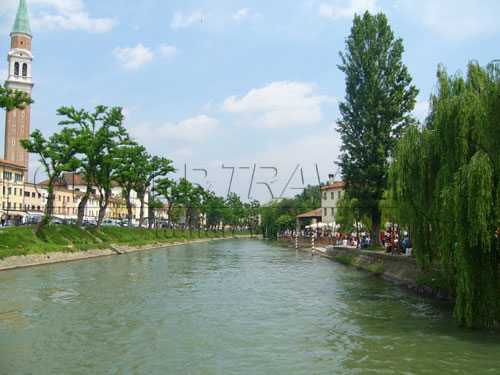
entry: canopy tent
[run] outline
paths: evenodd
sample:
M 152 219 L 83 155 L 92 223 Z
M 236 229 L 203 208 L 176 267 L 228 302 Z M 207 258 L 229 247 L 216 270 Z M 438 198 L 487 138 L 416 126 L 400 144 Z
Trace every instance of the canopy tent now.
M 334 223 L 328 223 L 318 222 L 320 223 L 316 223 L 309 225 L 308 225 L 304 228 L 309 229 L 322 229 L 327 228 L 333 230 L 335 227 Z

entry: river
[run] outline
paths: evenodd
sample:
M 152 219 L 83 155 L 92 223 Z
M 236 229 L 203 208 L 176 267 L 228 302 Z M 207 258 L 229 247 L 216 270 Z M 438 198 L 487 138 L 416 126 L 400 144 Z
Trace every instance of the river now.
M 201 374 L 448 374 L 500 374 L 500 334 L 491 332 L 462 329 L 454 324 L 451 304 L 418 293 L 407 288 L 320 257 L 272 245 L 260 240 L 228 240 L 181 246 L 110 257 L 0 272 L 0 375 L 55 374 Z

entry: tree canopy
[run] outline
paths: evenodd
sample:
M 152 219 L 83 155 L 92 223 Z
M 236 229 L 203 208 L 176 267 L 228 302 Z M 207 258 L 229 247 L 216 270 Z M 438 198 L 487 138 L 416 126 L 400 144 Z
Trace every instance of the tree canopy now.
M 500 63 L 493 63 L 484 68 L 473 62 L 468 65 L 467 76 L 449 76 L 443 67 L 439 67 L 436 93 L 431 98 L 431 111 L 423 128 L 413 126 L 409 128 L 394 154 L 394 164 L 391 170 L 391 183 L 393 194 L 399 207 L 400 219 L 410 223 L 414 252 L 423 270 L 434 260 L 439 260 L 447 280 L 456 287 L 456 299 L 455 314 L 460 324 L 472 327 L 498 327 L 500 323 L 500 281 L 499 276 L 500 248 L 499 242 L 500 224 Z
M 10 111 L 16 108 L 24 109 L 26 105 L 33 103 L 33 100 L 29 97 L 27 93 L 22 91 L 16 90 L 14 91 L 8 88 L 6 88 L 0 85 L 0 108 L 5 110 Z
M 385 15 L 381 13 L 372 16 L 367 10 L 363 16 L 355 15 L 350 34 L 346 40 L 346 51 L 339 54 L 342 62 L 338 67 L 345 74 L 346 90 L 345 100 L 339 107 L 342 118 L 338 122 L 338 130 L 342 137 L 341 155 L 338 163 L 342 170 L 342 175 L 349 196 L 355 200 L 357 209 L 363 214 L 369 214 L 372 219 L 372 243 L 380 245 L 380 234 L 381 214 L 379 203 L 387 186 L 387 180 L 390 158 L 397 140 L 407 125 L 413 121 L 409 113 L 413 110 L 418 91 L 411 83 L 411 77 L 402 61 L 403 47 L 402 39 L 395 39 Z

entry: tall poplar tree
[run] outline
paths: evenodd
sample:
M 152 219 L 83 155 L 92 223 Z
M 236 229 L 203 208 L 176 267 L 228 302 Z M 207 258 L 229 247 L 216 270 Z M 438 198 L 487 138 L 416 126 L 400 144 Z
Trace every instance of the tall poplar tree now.
M 346 51 L 339 54 L 342 62 L 338 67 L 345 74 L 346 90 L 345 100 L 339 107 L 342 118 L 338 122 L 338 129 L 342 139 L 341 155 L 338 163 L 341 168 L 348 196 L 355 199 L 360 213 L 369 215 L 372 220 L 372 244 L 380 244 L 381 214 L 379 203 L 387 186 L 387 178 L 391 155 L 397 140 L 406 126 L 413 121 L 410 114 L 414 107 L 418 91 L 411 83 L 411 77 L 402 61 L 403 47 L 402 39 L 395 39 L 385 15 L 381 13 L 372 16 L 367 10 L 363 16 L 355 15 L 351 32 L 346 41 Z

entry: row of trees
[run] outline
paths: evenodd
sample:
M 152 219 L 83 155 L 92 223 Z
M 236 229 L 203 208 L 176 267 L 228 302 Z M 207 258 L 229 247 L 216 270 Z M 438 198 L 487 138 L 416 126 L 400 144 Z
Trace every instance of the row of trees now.
M 380 244 L 380 227 L 384 210 L 390 213 L 392 222 L 396 221 L 411 232 L 414 253 L 421 269 L 425 272 L 431 269 L 434 260 L 440 261 L 445 279 L 457 291 L 455 313 L 460 323 L 470 327 L 500 327 L 500 281 L 499 274 L 500 252 L 500 82 L 500 63 L 495 62 L 482 69 L 475 61 L 469 65 L 466 77 L 448 75 L 442 66 L 438 70 L 438 83 L 436 92 L 431 98 L 431 111 L 424 124 L 419 124 L 411 115 L 418 91 L 411 83 L 411 78 L 402 60 L 403 47 L 401 39 L 395 40 L 385 15 L 366 12 L 363 16 L 355 16 L 351 33 L 346 41 L 346 52 L 340 54 L 342 63 L 338 68 L 346 74 L 346 98 L 340 105 L 341 118 L 338 122 L 338 130 L 342 138 L 340 164 L 346 189 L 345 199 L 339 217 L 348 227 L 350 222 L 362 220 L 370 223 L 372 244 Z
M 291 230 L 296 228 L 296 217 L 301 214 L 314 210 L 321 207 L 321 193 L 318 186 L 309 186 L 293 198 L 286 198 L 279 201 L 275 200 L 267 203 L 263 205 L 261 210 L 262 228 L 263 234 L 267 237 L 272 238 L 276 238 L 278 232 L 286 230 Z
M 227 225 L 231 226 L 233 233 L 236 227 L 244 227 L 252 231 L 256 229 L 259 223 L 260 203 L 256 200 L 244 204 L 236 193 L 231 193 L 225 198 L 216 195 L 213 191 L 205 190 L 200 185 L 195 185 L 183 178 L 177 181 L 164 177 L 156 180 L 152 188 L 150 218 L 153 219 L 155 207 L 162 207 L 165 201 L 168 206 L 168 217 L 170 226 L 179 221 L 181 214 L 185 219 L 185 224 L 190 230 L 194 228 L 208 230 L 223 230 Z
M 122 124 L 124 118 L 120 107 L 109 108 L 98 105 L 93 113 L 71 107 L 60 107 L 56 113 L 65 118 L 58 124 L 63 128 L 46 139 L 40 130 L 34 130 L 29 140 L 21 140 L 22 146 L 31 153 L 38 155 L 48 177 L 47 192 L 47 204 L 44 217 L 34 230 L 36 234 L 49 222 L 54 210 L 55 186 L 64 172 L 74 172 L 82 175 L 87 185 L 86 191 L 79 203 L 77 226 L 81 228 L 87 203 L 95 188 L 98 192 L 97 196 L 99 203 L 98 226 L 99 229 L 110 201 L 113 184 L 117 183 L 121 188 L 127 206 L 128 226 L 132 223 L 132 212 L 131 192 L 135 191 L 140 202 L 140 225 L 143 224 L 146 195 L 153 180 L 157 177 L 166 175 L 174 170 L 171 160 L 161 157 L 149 155 L 144 147 L 133 141 Z
M 98 229 L 100 228 L 112 196 L 113 184 L 120 186 L 127 208 L 128 226 L 132 225 L 133 212 L 131 196 L 134 191 L 140 203 L 139 210 L 139 227 L 144 225 L 146 203 L 149 208 L 149 226 L 153 224 L 155 216 L 155 209 L 168 205 L 169 226 L 177 223 L 181 216 L 187 219 L 185 223 L 191 230 L 195 227 L 201 229 L 203 217 L 204 229 L 216 229 L 231 225 L 233 229 L 238 226 L 244 226 L 252 230 L 257 228 L 260 204 L 257 200 L 245 204 L 234 192 L 224 199 L 182 178 L 178 181 L 169 178 L 168 174 L 174 171 L 171 160 L 162 157 L 150 155 L 143 146 L 133 141 L 122 124 L 124 118 L 120 107 L 109 108 L 98 105 L 93 113 L 71 107 L 58 108 L 57 114 L 65 118 L 58 123 L 63 128 L 46 139 L 40 130 L 34 130 L 29 140 L 22 140 L 20 144 L 31 153 L 38 155 L 48 177 L 46 211 L 43 219 L 35 229 L 36 234 L 49 222 L 54 210 L 55 187 L 64 172 L 72 172 L 82 175 L 87 185 L 86 190 L 79 203 L 77 226 L 82 226 L 86 206 L 92 194 L 99 200 Z

